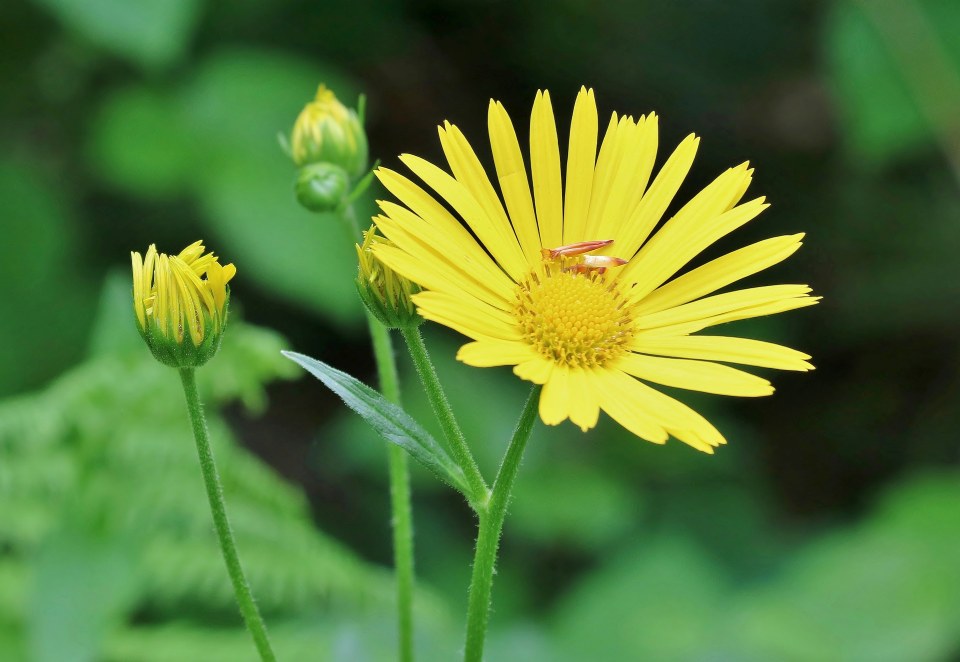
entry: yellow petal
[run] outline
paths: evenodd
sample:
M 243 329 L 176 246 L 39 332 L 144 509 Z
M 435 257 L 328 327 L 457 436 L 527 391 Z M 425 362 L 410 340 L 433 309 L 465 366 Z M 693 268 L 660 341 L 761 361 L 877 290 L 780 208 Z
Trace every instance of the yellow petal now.
M 617 360 L 616 367 L 631 375 L 644 380 L 673 387 L 730 396 L 751 397 L 765 396 L 773 393 L 774 389 L 767 380 L 731 367 L 711 362 L 674 358 L 668 358 L 629 353 Z
M 465 265 L 468 270 L 479 270 L 489 279 L 500 281 L 500 287 L 512 290 L 513 282 L 468 232 L 448 232 L 404 207 L 388 201 L 378 201 L 379 205 L 388 219 L 398 227 L 398 234 L 410 235 L 415 239 L 417 244 L 425 246 L 453 265 Z M 387 237 L 385 230 L 381 227 L 381 232 Z M 379 217 L 374 217 L 374 221 L 379 223 Z M 460 231 L 464 229 L 457 224 Z
M 569 244 L 586 240 L 584 233 L 589 209 L 597 150 L 598 130 L 598 114 L 593 91 L 582 87 L 578 95 L 574 108 L 569 140 L 566 170 L 566 183 L 563 218 L 563 244 Z
M 522 362 L 537 358 L 537 354 L 524 342 L 496 340 L 483 340 L 468 343 L 459 348 L 456 359 L 475 367 L 490 367 L 508 365 L 516 365 Z
M 435 231 L 439 232 L 465 246 L 472 244 L 476 247 L 476 241 L 457 219 L 429 194 L 409 179 L 387 168 L 381 167 L 374 171 L 377 177 L 388 191 L 394 195 L 416 215 L 430 225 Z M 380 203 L 382 208 L 385 203 Z
M 665 163 L 633 212 L 623 225 L 617 236 L 617 244 L 622 256 L 627 257 L 633 255 L 658 223 L 687 175 L 695 157 L 700 139 L 691 133 L 680 144 Z
M 156 260 L 155 273 L 156 293 L 153 306 L 154 316 L 158 326 L 164 335 L 170 337 L 170 331 L 171 317 L 177 319 L 179 311 L 174 315 L 175 299 L 171 302 L 171 285 L 169 270 L 169 257 L 165 254 L 159 254 Z
M 145 297 L 143 286 L 143 261 L 139 252 L 131 252 L 132 271 L 133 283 L 133 303 L 135 312 L 140 329 L 145 329 L 146 322 L 145 317 L 146 316 L 144 303 Z
M 177 257 L 189 265 L 190 265 L 204 254 L 205 248 L 201 239 L 188 246 L 179 253 Z
M 523 260 L 511 249 L 516 244 L 513 235 L 508 238 L 498 230 L 495 220 L 488 216 L 483 208 L 461 183 L 439 168 L 425 160 L 412 155 L 403 155 L 399 158 L 406 165 L 441 197 L 449 203 L 460 215 L 497 262 L 515 279 L 522 278 L 528 270 Z
M 542 247 L 559 247 L 563 241 L 563 219 L 561 170 L 557 130 L 549 94 L 549 92 L 538 92 L 534 102 L 530 125 L 531 167 L 536 208 L 536 214 Z
M 592 386 L 592 390 L 597 394 L 600 408 L 619 424 L 632 433 L 648 441 L 659 444 L 665 444 L 669 436 L 666 430 L 649 413 L 646 403 L 641 400 L 633 389 L 633 383 L 639 383 L 618 371 L 587 371 L 587 376 Z
M 185 326 L 189 331 L 190 337 L 196 347 L 202 343 L 205 334 L 204 317 L 201 307 L 200 292 L 192 279 L 199 280 L 189 265 L 177 257 L 173 257 L 170 261 L 171 270 L 176 287 L 181 311 L 180 325 L 177 331 L 177 341 L 182 342 L 185 336 Z
M 144 257 L 143 272 L 143 290 L 145 298 L 151 296 L 155 283 L 155 265 L 158 253 L 155 244 L 151 244 L 148 249 Z
M 751 220 L 767 207 L 762 197 L 728 211 L 729 202 L 737 195 L 743 181 L 749 179 L 751 171 L 744 166 L 727 171 L 697 195 L 671 219 L 643 247 L 623 271 L 620 276 L 635 284 L 632 294 L 633 300 L 638 300 L 667 280 L 690 260 L 720 238 Z
M 626 117 L 619 117 L 614 111 L 607 126 L 597 157 L 593 180 L 591 198 L 585 230 L 585 239 L 608 239 L 613 237 L 599 237 L 597 233 L 609 198 L 609 192 L 612 187 L 628 144 L 626 135 L 634 123 Z
M 649 117 L 643 116 L 634 125 L 630 119 L 620 133 L 624 142 L 624 154 L 612 179 L 612 183 L 606 194 L 606 201 L 591 231 L 597 238 L 615 238 L 614 244 L 599 252 L 603 254 L 614 255 L 628 258 L 635 252 L 635 248 L 618 239 L 629 230 L 627 223 L 644 195 L 655 161 L 657 146 L 658 120 L 654 114 Z
M 576 424 L 585 432 L 596 426 L 599 416 L 599 400 L 597 392 L 592 386 L 592 381 L 587 371 L 582 369 L 570 369 L 568 390 L 570 394 L 569 411 L 569 417 L 572 423 Z
M 539 409 L 540 417 L 546 425 L 557 425 L 568 418 L 570 409 L 569 376 L 569 369 L 564 366 L 556 366 L 543 387 L 539 402 Z
M 216 315 L 218 320 L 223 314 L 226 300 L 226 285 L 233 276 L 236 270 L 234 264 L 229 264 L 225 266 L 221 266 L 218 262 L 214 262 L 208 269 L 207 274 L 207 288 L 212 295 L 213 299 L 213 307 L 210 308 L 210 312 Z
M 209 310 L 214 310 L 215 306 L 214 297 L 209 287 L 209 281 L 202 280 L 188 264 L 178 258 L 171 261 L 171 265 L 174 266 L 177 274 L 187 286 L 187 294 L 192 298 L 196 298 L 198 305 L 201 303 Z
M 678 439 L 704 452 L 713 453 L 712 448 L 727 443 L 723 437 L 712 424 L 686 405 L 617 370 L 609 370 L 610 383 L 631 400 L 631 405 L 642 409 L 669 433 Z
M 431 289 L 447 290 L 458 283 L 469 283 L 468 288 L 477 297 L 505 309 L 510 308 L 516 296 L 514 283 L 497 267 L 486 253 L 469 250 L 459 241 L 441 232 L 431 232 L 429 226 L 410 212 L 398 207 L 393 208 L 385 202 L 384 207 L 396 216 L 386 217 L 380 216 L 373 218 L 380 230 L 395 246 L 408 254 L 416 264 L 411 265 L 421 274 L 426 270 L 433 270 L 443 277 L 439 279 L 440 285 L 428 285 L 421 279 L 396 267 L 391 268 L 411 280 Z M 382 248 L 378 245 L 373 248 L 375 254 Z
M 515 341 L 521 341 L 522 337 L 513 316 L 490 306 L 475 298 L 453 295 L 437 291 L 423 291 L 410 298 L 417 305 L 419 314 L 425 318 L 448 326 L 472 338 L 492 338 Z
M 730 321 L 771 314 L 816 303 L 820 297 L 809 297 L 810 288 L 805 285 L 775 285 L 738 290 L 709 297 L 662 311 L 638 317 L 634 324 L 636 329 L 648 329 L 672 327 L 671 334 L 693 333 L 679 327 L 688 323 L 696 324 L 705 323 L 700 328 Z
M 758 242 L 711 261 L 685 274 L 662 286 L 642 299 L 634 310 L 636 314 L 648 314 L 683 304 L 720 289 L 736 281 L 763 270 L 784 260 L 795 252 L 801 245 L 804 234 L 777 237 Z
M 516 365 L 513 370 L 514 374 L 522 379 L 538 384 L 544 384 L 549 380 L 555 365 L 554 363 L 540 356 L 537 356 Z
M 530 266 L 540 265 L 541 261 L 541 244 L 524 162 L 513 125 L 503 105 L 491 100 L 488 115 L 488 126 L 492 150 L 499 183 L 517 237 Z
M 812 370 L 813 366 L 808 361 L 811 357 L 807 354 L 784 346 L 757 340 L 735 337 L 713 336 L 678 336 L 653 337 L 642 335 L 634 338 L 630 348 L 639 352 L 681 358 L 709 360 L 785 370 L 804 371 Z
M 442 147 L 456 179 L 463 184 L 481 206 L 498 235 L 505 250 L 502 262 L 511 275 L 518 278 L 526 273 L 526 260 L 505 210 L 483 167 L 467 139 L 457 127 L 445 121 L 444 127 L 438 127 Z

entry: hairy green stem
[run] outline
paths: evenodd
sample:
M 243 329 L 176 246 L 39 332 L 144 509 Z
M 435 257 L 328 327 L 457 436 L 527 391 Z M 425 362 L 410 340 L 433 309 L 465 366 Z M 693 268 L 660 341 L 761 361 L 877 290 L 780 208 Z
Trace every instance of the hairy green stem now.
M 463 471 L 473 498 L 470 504 L 478 513 L 485 509 L 489 498 L 490 492 L 471 453 L 438 378 L 419 329 L 414 327 L 401 329 L 402 333 L 419 376 L 434 412 L 442 427 L 447 443 L 447 449 Z
M 479 513 L 479 527 L 468 600 L 467 625 L 464 658 L 465 662 L 481 662 L 488 623 L 494 571 L 502 528 L 514 481 L 519 468 L 524 450 L 536 420 L 540 386 L 534 386 L 522 412 L 515 431 L 503 459 L 492 489 L 488 507 Z
M 180 368 L 180 373 L 198 452 L 200 464 L 217 535 L 239 607 L 247 628 L 253 638 L 262 660 L 272 662 L 276 659 L 271 647 L 265 625 L 257 607 L 242 568 L 226 512 L 223 492 L 209 440 L 209 436 L 196 386 L 194 368 Z
M 413 648 L 413 619 L 412 610 L 414 579 L 413 529 L 412 522 L 411 494 L 407 454 L 402 448 L 393 444 L 388 444 L 388 457 L 392 514 L 394 556 L 398 612 L 399 648 L 398 654 L 401 662 L 410 662 L 414 659 Z M 399 405 L 400 399 L 399 383 L 394 355 L 388 330 L 368 312 L 367 318 L 372 339 L 382 395 L 388 400 Z
M 388 464 L 392 518 L 394 558 L 398 615 L 398 659 L 402 662 L 412 662 L 414 658 L 413 645 L 413 619 L 412 608 L 415 577 L 411 493 L 407 453 L 396 445 L 388 444 Z M 381 393 L 387 400 L 400 405 L 400 389 L 395 357 L 388 329 L 368 312 L 367 320 L 374 351 Z M 352 241 L 359 242 L 362 237 L 352 205 L 343 209 L 343 220 Z

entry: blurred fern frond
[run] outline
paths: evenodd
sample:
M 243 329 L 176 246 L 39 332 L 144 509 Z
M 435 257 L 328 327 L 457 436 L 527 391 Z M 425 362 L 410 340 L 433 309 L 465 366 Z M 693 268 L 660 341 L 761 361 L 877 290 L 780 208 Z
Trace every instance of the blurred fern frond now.
M 176 372 L 158 365 L 146 351 L 125 354 L 101 354 L 65 374 L 41 392 L 0 403 L 0 601 L 0 623 L 26 631 L 34 657 L 57 658 L 57 649 L 44 644 L 51 629 L 59 629 L 55 640 L 68 639 L 54 616 L 59 606 L 70 618 L 83 620 L 104 585 L 122 581 L 129 586 L 117 594 L 118 610 L 111 629 L 135 615 L 138 621 L 165 624 L 175 620 L 199 631 L 211 621 L 237 627 L 239 619 L 214 532 Z M 214 447 L 239 548 L 257 599 L 267 615 L 291 618 L 336 605 L 382 609 L 392 601 L 392 582 L 387 572 L 365 564 L 350 551 L 314 527 L 304 495 L 235 442 L 216 406 L 238 399 L 254 412 L 265 406 L 264 383 L 295 374 L 295 368 L 279 354 L 283 341 L 272 332 L 235 322 L 218 357 L 199 373 Z M 69 553 L 71 544 L 81 550 L 88 541 L 87 550 L 111 550 L 135 569 L 127 574 L 98 576 L 102 568 L 83 565 L 100 554 Z M 46 576 L 79 582 L 66 588 Z

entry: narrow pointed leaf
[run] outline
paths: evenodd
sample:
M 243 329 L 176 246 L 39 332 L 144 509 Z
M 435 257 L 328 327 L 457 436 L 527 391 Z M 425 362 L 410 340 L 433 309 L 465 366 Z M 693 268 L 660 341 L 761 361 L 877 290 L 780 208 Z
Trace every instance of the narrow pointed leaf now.
M 472 502 L 473 498 L 462 470 L 437 441 L 400 407 L 386 400 L 381 394 L 349 375 L 313 358 L 295 352 L 283 351 L 283 355 L 295 362 L 319 379 L 322 383 L 339 396 L 347 406 L 364 418 L 386 441 L 398 445 L 440 478 L 461 492 Z

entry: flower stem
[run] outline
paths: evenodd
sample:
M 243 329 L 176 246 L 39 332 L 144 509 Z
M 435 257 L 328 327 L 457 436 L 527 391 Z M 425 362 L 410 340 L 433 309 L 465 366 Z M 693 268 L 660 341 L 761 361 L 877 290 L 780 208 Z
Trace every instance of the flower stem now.
M 440 423 L 447 441 L 448 450 L 465 474 L 471 494 L 470 505 L 478 513 L 485 509 L 490 496 L 490 492 L 471 453 L 438 378 L 419 329 L 419 327 L 401 329 L 404 338 L 417 371 L 434 412 Z
M 414 661 L 413 642 L 413 619 L 412 608 L 415 577 L 411 493 L 407 455 L 403 449 L 393 444 L 387 444 L 393 535 L 394 558 L 398 617 L 398 659 L 402 662 Z M 400 389 L 395 357 L 388 329 L 368 312 L 367 320 L 374 351 L 381 393 L 387 400 L 400 405 Z M 351 241 L 357 242 L 361 241 L 361 232 L 352 206 L 348 205 L 342 212 L 343 221 Z
M 412 524 L 411 495 L 407 455 L 403 449 L 393 444 L 388 444 L 388 458 L 392 515 L 394 555 L 398 612 L 399 646 L 398 654 L 400 662 L 410 662 L 414 659 L 413 650 L 413 624 L 412 609 L 414 577 L 413 531 Z M 374 349 L 381 391 L 386 400 L 399 404 L 400 400 L 399 384 L 394 354 L 388 330 L 368 312 L 367 318 Z
M 515 431 L 503 459 L 494 484 L 488 507 L 479 512 L 479 528 L 469 592 L 466 639 L 464 653 L 464 662 L 481 662 L 488 623 L 494 570 L 502 528 L 515 477 L 518 471 L 524 450 L 536 420 L 540 386 L 534 386 L 522 412 Z
M 197 390 L 194 368 L 180 368 L 180 373 L 198 452 L 200 464 L 217 535 L 239 607 L 247 628 L 253 638 L 262 660 L 272 662 L 276 659 L 271 647 L 265 625 L 256 605 L 248 583 L 244 575 L 225 508 L 223 492 L 209 440 L 209 436 Z

